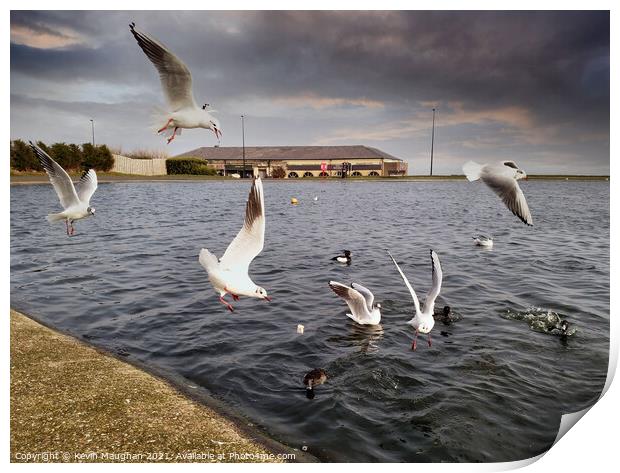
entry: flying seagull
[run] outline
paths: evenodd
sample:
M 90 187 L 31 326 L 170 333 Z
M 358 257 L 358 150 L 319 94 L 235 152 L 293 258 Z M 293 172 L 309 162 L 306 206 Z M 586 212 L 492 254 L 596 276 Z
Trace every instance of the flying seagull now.
M 468 180 L 473 181 L 480 179 L 497 194 L 512 213 L 516 215 L 520 220 L 528 225 L 533 225 L 532 217 L 524 195 L 522 191 L 518 185 L 517 180 L 523 179 L 527 177 L 526 173 L 518 167 L 514 161 L 506 161 L 496 164 L 489 164 L 481 165 L 475 162 L 469 161 L 463 166 L 463 170 Z
M 220 296 L 219 300 L 232 312 L 234 307 L 223 298 L 227 294 L 231 294 L 234 300 L 238 300 L 240 295 L 262 299 L 271 300 L 265 289 L 255 284 L 248 275 L 249 266 L 253 260 L 262 250 L 264 246 L 265 218 L 264 198 L 262 182 L 260 178 L 255 178 L 252 185 L 246 206 L 245 219 L 243 226 L 233 241 L 229 245 L 219 262 L 217 257 L 204 248 L 200 251 L 199 262 L 207 271 L 209 280 Z
M 73 235 L 75 231 L 73 226 L 73 222 L 95 214 L 95 208 L 89 206 L 89 202 L 97 187 L 97 177 L 94 169 L 89 169 L 83 173 L 76 189 L 70 177 L 65 170 L 44 151 L 30 141 L 30 145 L 42 166 L 48 175 L 50 180 L 64 210 L 63 212 L 48 215 L 47 220 L 51 223 L 64 220 L 66 224 L 67 235 Z
M 430 333 L 435 323 L 434 316 L 434 309 L 435 301 L 440 292 L 442 280 L 442 271 L 439 259 L 436 253 L 430 249 L 432 264 L 432 286 L 427 295 L 423 309 L 420 311 L 420 303 L 414 290 L 394 258 L 388 250 L 388 254 L 394 263 L 404 282 L 411 294 L 414 304 L 416 313 L 412 319 L 406 322 L 415 329 L 415 337 L 412 344 L 412 350 L 416 350 L 418 333 L 428 334 L 428 344 L 430 348 L 432 343 Z
M 212 130 L 219 142 L 222 133 L 218 119 L 210 114 L 207 108 L 209 104 L 199 107 L 195 102 L 192 90 L 192 77 L 189 68 L 173 53 L 157 40 L 135 28 L 133 21 L 129 26 L 132 33 L 141 48 L 159 72 L 160 80 L 168 105 L 168 109 L 163 119 L 167 121 L 157 132 L 170 135 L 167 141 L 169 144 L 182 129 L 202 128 Z
M 339 297 L 343 298 L 352 312 L 345 314 L 350 318 L 360 325 L 379 325 L 381 318 L 380 310 L 381 304 L 374 304 L 374 296 L 371 291 L 361 285 L 353 282 L 350 287 L 334 281 L 330 281 L 329 286 Z

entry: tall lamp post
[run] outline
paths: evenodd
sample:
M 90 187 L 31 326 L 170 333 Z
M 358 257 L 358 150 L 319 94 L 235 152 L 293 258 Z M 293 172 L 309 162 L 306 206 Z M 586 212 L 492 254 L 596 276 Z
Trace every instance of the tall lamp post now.
M 90 119 L 92 132 L 92 142 L 93 148 L 95 145 L 95 137 L 94 124 L 94 120 L 92 119 Z
M 434 175 L 433 174 L 433 162 L 434 144 L 434 140 L 435 120 L 435 115 L 436 109 L 434 108 L 431 110 L 433 111 L 432 128 L 431 152 L 430 157 L 430 176 Z
M 243 165 L 242 178 L 245 178 L 246 166 L 245 146 L 244 129 L 244 115 L 241 115 L 242 133 L 242 147 Z

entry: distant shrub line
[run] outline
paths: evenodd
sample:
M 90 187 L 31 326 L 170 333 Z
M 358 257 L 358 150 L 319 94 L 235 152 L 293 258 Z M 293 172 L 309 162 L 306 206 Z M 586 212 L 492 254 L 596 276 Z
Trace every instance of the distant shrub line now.
M 94 146 L 90 143 L 85 143 L 80 146 L 76 144 L 56 143 L 50 146 L 40 141 L 35 143 L 47 153 L 59 164 L 67 171 L 80 171 L 91 168 L 102 171 L 108 171 L 113 167 L 114 161 L 112 154 L 106 145 L 100 145 Z M 10 162 L 11 168 L 20 171 L 44 171 L 29 145 L 22 140 L 17 139 L 10 142 Z
M 217 175 L 217 170 L 207 164 L 204 160 L 197 158 L 171 158 L 166 160 L 166 164 L 167 174 L 172 175 L 186 174 L 187 175 L 193 174 L 194 175 Z

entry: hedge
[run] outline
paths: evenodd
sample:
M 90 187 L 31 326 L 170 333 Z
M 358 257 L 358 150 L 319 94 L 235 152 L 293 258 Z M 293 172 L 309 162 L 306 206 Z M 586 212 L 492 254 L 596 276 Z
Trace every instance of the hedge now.
M 217 173 L 216 169 L 206 164 L 204 160 L 197 158 L 171 158 L 166 160 L 166 164 L 167 174 L 172 175 L 176 174 L 195 175 L 216 175 Z
M 83 144 L 81 147 L 75 144 L 56 143 L 50 146 L 42 142 L 37 142 L 37 145 L 47 153 L 67 171 L 80 171 L 88 168 L 92 168 L 102 171 L 107 171 L 111 169 L 114 163 L 113 157 L 106 145 L 93 146 L 89 143 Z M 10 155 L 10 162 L 11 168 L 21 171 L 44 171 L 29 145 L 21 140 L 18 139 L 11 142 Z

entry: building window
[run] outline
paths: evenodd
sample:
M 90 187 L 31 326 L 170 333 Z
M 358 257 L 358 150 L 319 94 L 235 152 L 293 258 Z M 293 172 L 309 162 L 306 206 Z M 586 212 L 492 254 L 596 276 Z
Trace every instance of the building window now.
M 369 176 L 377 176 L 381 175 L 379 173 L 375 171 L 371 171 L 369 174 Z
M 357 171 L 355 171 L 350 175 L 357 177 L 358 177 L 362 176 L 361 172 Z
M 299 177 L 297 173 L 295 172 L 290 172 L 288 175 L 289 178 L 297 178 Z
M 312 173 L 308 171 L 303 174 L 304 179 L 305 178 L 310 177 L 314 177 Z
M 320 173 L 319 176 L 320 177 L 328 177 L 328 176 L 327 172 L 324 171 Z

